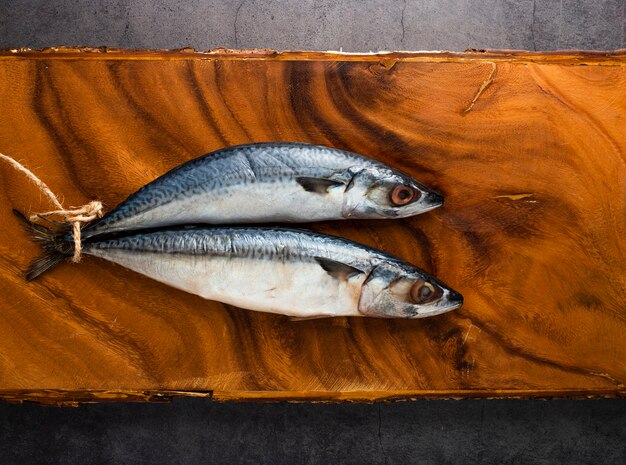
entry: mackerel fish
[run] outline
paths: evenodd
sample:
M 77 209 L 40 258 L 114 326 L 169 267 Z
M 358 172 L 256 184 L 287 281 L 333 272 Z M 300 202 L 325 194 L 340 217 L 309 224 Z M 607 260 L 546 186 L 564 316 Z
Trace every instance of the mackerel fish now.
M 186 224 L 232 224 L 274 222 L 304 222 L 345 219 L 403 218 L 426 212 L 442 205 L 443 197 L 404 173 L 375 160 L 350 152 L 322 146 L 299 143 L 256 143 L 225 148 L 205 155 L 183 164 L 144 186 L 95 223 L 83 229 L 81 237 L 86 238 L 114 232 Z
M 82 244 L 83 254 L 101 258 L 118 264 L 173 287 L 212 300 L 251 310 L 280 314 L 299 319 L 347 316 L 414 319 L 445 313 L 462 305 L 462 296 L 444 284 L 413 265 L 382 252 L 348 240 L 309 231 L 282 228 L 238 226 L 231 227 L 186 226 L 124 233 L 113 237 L 86 239 Z M 32 224 L 21 215 L 34 239 L 43 245 L 45 255 L 34 262 L 27 274 L 29 281 L 72 255 L 74 246 L 71 235 L 66 232 L 56 233 L 40 225 Z

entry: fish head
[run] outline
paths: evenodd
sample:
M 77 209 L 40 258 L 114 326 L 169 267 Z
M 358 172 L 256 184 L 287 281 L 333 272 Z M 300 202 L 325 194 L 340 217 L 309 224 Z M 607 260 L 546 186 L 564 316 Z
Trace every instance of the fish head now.
M 463 303 L 462 295 L 418 269 L 404 263 L 389 261 L 385 261 L 376 266 L 362 285 L 359 307 L 360 314 L 371 317 L 415 319 L 437 315 L 459 308 Z
M 443 197 L 402 172 L 387 168 L 375 167 L 360 170 L 355 173 L 345 191 L 342 212 L 343 216 L 347 218 L 402 218 L 416 215 L 437 208 L 443 204 Z

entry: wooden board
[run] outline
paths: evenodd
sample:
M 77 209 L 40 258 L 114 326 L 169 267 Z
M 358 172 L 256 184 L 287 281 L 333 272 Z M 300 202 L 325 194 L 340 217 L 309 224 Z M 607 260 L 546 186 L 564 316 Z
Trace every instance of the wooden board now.
M 87 400 L 154 398 L 171 395 L 204 394 L 220 399 L 375 399 L 408 397 L 543 396 L 624 395 L 626 368 L 626 52 L 545 54 L 498 52 L 353 55 L 259 51 L 163 52 L 59 49 L 41 52 L 18 50 L 0 54 L 0 151 L 21 160 L 71 206 L 99 198 L 110 209 L 133 191 L 178 164 L 223 146 L 260 141 L 304 141 L 353 150 L 400 168 L 445 194 L 446 207 L 415 218 L 395 221 L 336 222 L 311 225 L 314 229 L 350 238 L 406 259 L 444 280 L 466 297 L 462 310 L 416 322 L 350 318 L 291 323 L 286 317 L 235 309 L 178 291 L 112 264 L 88 257 L 79 265 L 64 264 L 35 282 L 25 283 L 22 272 L 39 251 L 19 227 L 10 209 L 34 212 L 52 209 L 43 196 L 22 176 L 3 164 L 0 170 L 0 396 L 8 399 Z

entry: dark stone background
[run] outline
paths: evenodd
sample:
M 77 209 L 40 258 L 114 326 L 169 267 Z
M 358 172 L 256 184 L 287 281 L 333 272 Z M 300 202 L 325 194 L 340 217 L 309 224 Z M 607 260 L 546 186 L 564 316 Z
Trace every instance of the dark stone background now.
M 626 455 L 626 404 L 625 400 L 545 401 L 501 400 L 421 401 L 369 404 L 216 403 L 201 399 L 179 399 L 170 404 L 105 404 L 68 408 L 0 404 L 0 464 L 203 464 L 356 464 L 498 464 L 542 465 L 547 464 L 617 464 L 624 465 Z
M 215 403 L 205 399 L 186 399 L 167 404 L 110 404 L 65 408 L 0 404 L 0 464 L 140 464 L 285 463 L 465 464 L 479 463 L 516 464 L 626 464 L 626 399 L 545 401 L 495 400 L 435 401 L 429 400 L 375 404 Z M 0 0 L 0 48 L 75 45 L 144 48 L 174 48 L 190 46 L 200 50 L 218 47 L 258 47 L 355 51 L 400 50 L 463 50 L 467 48 L 508 48 L 538 50 L 569 49 L 613 49 L 626 47 L 625 22 L 626 0 L 424 0 L 368 0 L 326 1 L 246 0 L 233 2 L 212 0 L 57 0 Z
M 468 48 L 500 48 L 538 50 L 571 49 L 614 49 L 626 47 L 624 0 L 319 0 L 55 0 L 0 0 L 0 48 L 26 46 L 38 48 L 53 45 L 80 45 L 143 48 L 176 48 L 188 46 L 201 50 L 219 47 L 239 48 L 262 47 L 292 49 L 361 51 L 396 50 L 449 50 L 462 51 Z

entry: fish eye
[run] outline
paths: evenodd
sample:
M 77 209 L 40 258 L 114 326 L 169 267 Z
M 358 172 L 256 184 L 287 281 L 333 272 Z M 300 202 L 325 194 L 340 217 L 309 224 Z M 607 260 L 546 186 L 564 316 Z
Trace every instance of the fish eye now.
M 393 205 L 398 206 L 402 206 L 412 202 L 419 199 L 420 195 L 419 191 L 409 186 L 405 185 L 398 185 L 393 188 L 390 194 L 390 199 Z
M 414 303 L 419 304 L 424 304 L 435 301 L 441 297 L 443 293 L 442 289 L 425 280 L 418 280 L 412 287 L 410 293 L 412 299 Z

